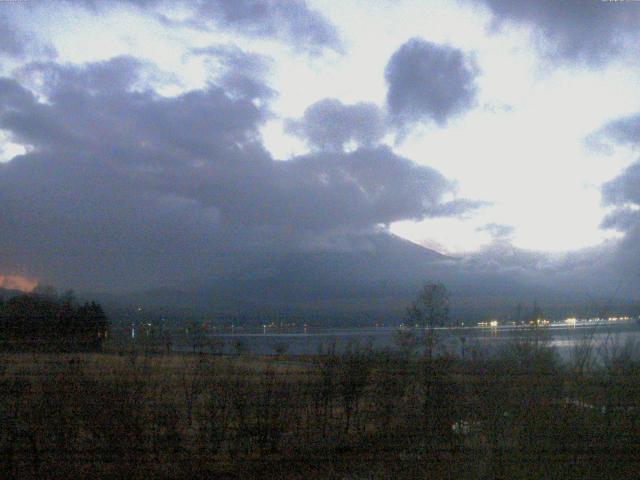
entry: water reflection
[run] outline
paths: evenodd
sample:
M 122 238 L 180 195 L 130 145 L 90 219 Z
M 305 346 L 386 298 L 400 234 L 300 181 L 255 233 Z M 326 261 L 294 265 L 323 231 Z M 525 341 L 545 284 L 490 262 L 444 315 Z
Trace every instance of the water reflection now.
M 476 349 L 482 350 L 486 353 L 502 347 L 512 341 L 533 339 L 555 349 L 563 360 L 570 359 L 575 350 L 588 344 L 596 354 L 603 349 L 618 349 L 627 344 L 640 343 L 640 326 L 635 322 L 610 324 L 554 324 L 539 328 L 516 326 L 502 326 L 487 328 L 470 327 L 466 328 L 437 329 L 440 355 L 446 353 L 461 356 Z M 397 350 L 401 347 L 398 336 L 399 328 L 377 327 L 375 328 L 355 328 L 333 329 L 309 332 L 308 327 L 299 332 L 277 333 L 268 333 L 267 329 L 257 333 L 226 333 L 215 336 L 216 341 L 223 344 L 222 353 L 231 354 L 236 353 L 234 345 L 241 341 L 247 352 L 255 354 L 273 354 L 285 344 L 288 355 L 313 355 L 335 349 L 338 353 L 357 347 Z M 402 329 L 405 334 L 421 335 L 420 329 Z M 174 350 L 187 350 L 192 348 L 186 345 L 175 345 Z

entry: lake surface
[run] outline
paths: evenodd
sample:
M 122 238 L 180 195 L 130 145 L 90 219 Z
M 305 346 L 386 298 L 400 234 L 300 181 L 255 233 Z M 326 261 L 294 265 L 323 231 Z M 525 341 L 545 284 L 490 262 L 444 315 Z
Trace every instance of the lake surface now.
M 594 354 L 598 356 L 627 347 L 640 346 L 640 323 L 634 320 L 620 322 L 580 323 L 574 325 L 556 324 L 535 329 L 519 326 L 479 327 L 436 329 L 438 340 L 438 352 L 459 355 L 469 355 L 474 351 L 491 352 L 519 339 L 533 338 L 534 335 L 555 349 L 564 360 L 569 360 L 577 348 L 588 343 L 592 345 Z M 221 345 L 223 353 L 233 354 L 241 351 L 256 354 L 273 354 L 279 351 L 295 355 L 314 355 L 334 349 L 339 353 L 355 348 L 366 348 L 396 350 L 400 349 L 398 328 L 384 327 L 371 328 L 329 329 L 316 331 L 289 333 L 226 333 L 215 336 L 213 340 Z M 187 345 L 175 345 L 174 350 L 183 351 L 193 348 Z M 412 332 L 418 336 L 423 333 L 418 329 L 404 329 L 403 332 Z

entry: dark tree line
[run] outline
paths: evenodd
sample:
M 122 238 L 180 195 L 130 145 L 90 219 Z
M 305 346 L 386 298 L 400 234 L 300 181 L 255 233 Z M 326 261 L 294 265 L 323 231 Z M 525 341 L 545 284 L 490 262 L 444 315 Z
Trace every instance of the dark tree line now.
M 95 302 L 78 304 L 72 293 L 69 292 L 60 296 L 38 293 L 26 294 L 13 297 L 6 301 L 0 300 L 0 341 L 5 349 L 68 350 L 99 350 L 108 334 L 108 320 L 101 306 Z

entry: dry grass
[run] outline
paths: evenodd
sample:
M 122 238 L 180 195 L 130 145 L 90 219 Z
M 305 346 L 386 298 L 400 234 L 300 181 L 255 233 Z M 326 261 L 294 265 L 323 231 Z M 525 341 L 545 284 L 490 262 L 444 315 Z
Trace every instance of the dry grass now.
M 637 370 L 628 369 L 610 374 L 600 371 L 574 378 L 544 357 L 525 362 L 518 369 L 500 359 L 472 362 L 455 360 L 431 362 L 368 352 L 326 357 L 242 356 L 229 357 L 193 354 L 149 355 L 133 352 L 90 354 L 0 354 L 0 478 L 86 477 L 225 478 L 606 478 L 613 472 L 620 479 L 637 464 L 634 455 L 640 432 L 639 399 L 630 398 L 629 386 L 640 383 Z M 604 414 L 564 400 L 568 397 L 578 399 L 588 390 L 589 396 L 619 407 Z M 470 430 L 463 435 L 452 432 L 455 422 L 466 422 Z M 600 463 L 586 467 L 588 457 Z M 605 463 L 604 458 L 615 458 L 615 464 Z M 597 438 L 599 448 L 590 447 Z

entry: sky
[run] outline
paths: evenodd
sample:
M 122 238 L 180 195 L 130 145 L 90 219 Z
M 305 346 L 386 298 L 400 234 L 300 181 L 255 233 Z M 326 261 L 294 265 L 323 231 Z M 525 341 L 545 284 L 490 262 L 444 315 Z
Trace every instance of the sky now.
M 169 284 L 213 274 L 217 259 L 229 253 L 358 249 L 367 235 L 389 232 L 445 254 L 508 268 L 516 256 L 526 268 L 532 256 L 562 269 L 592 266 L 597 255 L 598 271 L 624 271 L 626 281 L 638 281 L 640 194 L 638 151 L 640 143 L 640 3 L 631 1 L 567 0 L 348 1 L 314 0 L 112 0 L 0 1 L 0 284 L 26 288 L 38 281 L 102 290 Z

